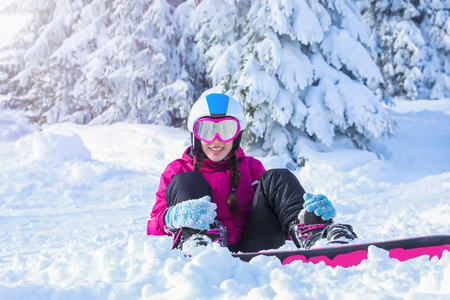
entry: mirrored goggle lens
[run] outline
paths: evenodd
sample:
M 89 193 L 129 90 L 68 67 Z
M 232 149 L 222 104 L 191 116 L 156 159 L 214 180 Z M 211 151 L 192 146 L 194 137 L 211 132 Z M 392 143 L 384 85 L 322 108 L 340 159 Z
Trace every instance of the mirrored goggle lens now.
M 198 138 L 206 142 L 212 142 L 217 135 L 222 142 L 227 142 L 233 139 L 238 135 L 239 131 L 239 126 L 237 120 L 233 119 L 217 120 L 207 119 L 209 120 L 201 120 L 197 121 L 194 132 L 197 137 Z

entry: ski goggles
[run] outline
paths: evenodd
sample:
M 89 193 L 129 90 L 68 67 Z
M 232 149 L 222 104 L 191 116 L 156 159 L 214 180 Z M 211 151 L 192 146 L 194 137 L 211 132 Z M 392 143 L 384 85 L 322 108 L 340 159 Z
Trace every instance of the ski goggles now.
M 239 122 L 235 119 L 231 117 L 226 117 L 218 119 L 208 118 L 203 118 L 196 121 L 194 125 L 194 134 L 198 139 L 207 143 L 212 143 L 217 136 L 221 142 L 226 143 L 236 138 L 239 134 L 240 129 Z

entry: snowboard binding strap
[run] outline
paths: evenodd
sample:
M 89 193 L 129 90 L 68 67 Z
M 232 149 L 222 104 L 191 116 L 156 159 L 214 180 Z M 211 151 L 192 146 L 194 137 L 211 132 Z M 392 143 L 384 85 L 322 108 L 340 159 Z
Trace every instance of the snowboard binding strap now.
M 318 229 L 322 229 L 326 227 L 325 226 L 324 224 L 314 224 L 306 225 L 302 223 L 303 224 L 298 224 L 298 230 L 300 230 L 300 235 L 301 233 L 302 238 L 307 238 L 311 236 L 313 234 L 307 234 L 307 233 Z

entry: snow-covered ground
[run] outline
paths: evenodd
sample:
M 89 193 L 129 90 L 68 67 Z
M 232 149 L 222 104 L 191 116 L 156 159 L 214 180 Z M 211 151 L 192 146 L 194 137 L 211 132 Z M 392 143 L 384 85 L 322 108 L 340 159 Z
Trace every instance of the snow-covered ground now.
M 248 263 L 232 258 L 227 250 L 210 245 L 189 258 L 176 251 L 170 251 L 171 237 L 146 237 L 146 223 L 159 182 L 159 177 L 167 163 L 180 156 L 189 142 L 188 133 L 183 130 L 150 125 L 116 124 L 109 126 L 83 126 L 64 124 L 45 126 L 40 132 L 16 112 L 0 110 L 0 299 L 312 299 L 450 299 L 450 253 L 445 251 L 442 259 L 422 257 L 405 262 L 389 259 L 385 251 L 371 247 L 369 258 L 358 266 L 345 269 L 297 262 L 282 266 L 276 258 L 258 257 Z M 334 203 L 338 211 L 337 222 L 352 223 L 362 242 L 434 234 L 450 234 L 450 98 L 438 101 L 396 101 L 397 106 L 388 110 L 399 127 L 395 137 L 376 140 L 372 146 L 380 154 L 354 149 L 345 140 L 337 141 L 332 148 L 324 150 L 305 142 L 306 166 L 295 172 L 307 191 L 326 194 Z M 284 158 L 266 156 L 254 147 L 245 151 L 261 159 L 267 168 L 279 167 Z

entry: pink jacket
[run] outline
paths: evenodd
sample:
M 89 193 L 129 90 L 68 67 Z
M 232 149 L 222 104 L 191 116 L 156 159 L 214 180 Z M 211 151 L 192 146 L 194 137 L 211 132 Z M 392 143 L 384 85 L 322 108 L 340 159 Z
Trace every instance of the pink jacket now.
M 215 163 L 207 159 L 204 160 L 203 166 L 200 171 L 211 186 L 213 192 L 212 201 L 217 204 L 217 218 L 227 229 L 228 245 L 236 244 L 239 240 L 249 217 L 252 201 L 260 176 L 265 170 L 261 162 L 252 157 L 246 156 L 240 147 L 238 153 L 239 170 L 241 174 L 239 184 L 236 190 L 236 195 L 238 200 L 238 204 L 241 209 L 239 216 L 233 216 L 229 210 L 226 201 L 227 197 L 231 190 L 231 169 L 228 165 L 227 161 Z M 190 149 L 189 147 L 183 154 L 181 158 L 174 161 L 167 166 L 161 177 L 159 188 L 156 194 L 156 201 L 153 207 L 147 226 L 147 235 L 168 235 L 170 234 L 165 225 L 164 220 L 164 216 L 168 206 L 165 196 L 165 191 L 172 178 L 177 174 L 193 170 L 194 159 L 188 156 Z

